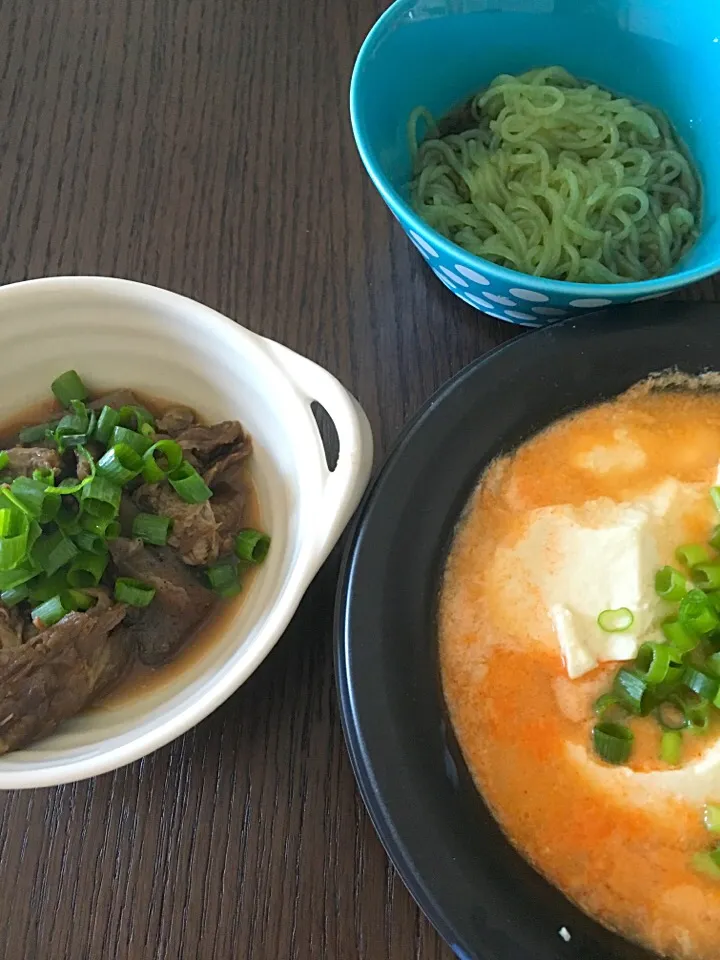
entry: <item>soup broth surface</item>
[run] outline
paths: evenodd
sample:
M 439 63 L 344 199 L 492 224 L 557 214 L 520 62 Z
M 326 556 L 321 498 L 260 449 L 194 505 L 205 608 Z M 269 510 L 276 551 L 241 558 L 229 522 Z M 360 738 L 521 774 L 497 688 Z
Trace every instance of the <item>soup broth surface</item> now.
M 620 504 L 644 495 L 670 480 L 709 487 L 716 483 L 720 458 L 720 393 L 698 389 L 656 390 L 641 384 L 620 398 L 562 419 L 489 467 L 467 506 L 450 551 L 440 595 L 438 622 L 443 691 L 460 746 L 478 787 L 510 841 L 556 886 L 602 923 L 664 955 L 695 960 L 716 960 L 719 956 L 720 881 L 697 874 L 691 864 L 693 854 L 712 845 L 701 818 L 705 799 L 658 787 L 666 768 L 659 759 L 660 731 L 653 717 L 633 721 L 635 743 L 630 768 L 611 768 L 594 757 L 590 742 L 595 698 L 609 688 L 618 663 L 605 663 L 575 680 L 569 678 L 549 616 L 532 589 L 521 582 L 513 584 L 512 567 L 500 559 L 521 540 L 538 508 L 568 505 L 576 507 L 605 498 Z M 707 539 L 717 518 L 708 495 L 680 519 L 685 542 Z M 682 766 L 695 762 L 711 750 L 720 732 L 714 722 L 705 736 L 685 736 Z M 537 555 L 539 569 L 551 562 L 549 556 Z

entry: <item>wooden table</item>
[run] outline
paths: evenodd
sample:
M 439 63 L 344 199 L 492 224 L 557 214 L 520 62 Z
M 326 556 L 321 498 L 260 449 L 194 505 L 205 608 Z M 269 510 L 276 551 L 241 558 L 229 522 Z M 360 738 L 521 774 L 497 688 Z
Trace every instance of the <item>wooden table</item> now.
M 355 151 L 347 111 L 348 83 L 355 53 L 382 5 L 375 0 L 0 0 L 0 281 L 65 273 L 110 274 L 156 283 L 197 299 L 324 364 L 355 392 L 370 416 L 380 459 L 405 420 L 446 378 L 515 331 L 461 304 L 430 274 L 368 182 Z M 343 742 L 333 678 L 331 623 L 338 554 L 317 577 L 284 639 L 250 681 L 210 718 L 163 750 L 113 774 L 62 788 L 0 795 L 0 960 L 141 960 L 246 960 L 448 960 L 452 956 L 417 909 L 387 861 L 358 796 Z M 710 280 L 689 293 L 700 300 L 720 291 Z

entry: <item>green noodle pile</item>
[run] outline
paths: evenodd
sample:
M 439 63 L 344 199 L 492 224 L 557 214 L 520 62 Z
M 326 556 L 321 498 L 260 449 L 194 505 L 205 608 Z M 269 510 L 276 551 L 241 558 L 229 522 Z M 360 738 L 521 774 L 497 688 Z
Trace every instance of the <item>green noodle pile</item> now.
M 667 274 L 697 239 L 700 214 L 700 185 L 682 145 L 662 112 L 579 81 L 560 67 L 548 67 L 517 76 L 501 75 L 459 112 L 450 115 L 438 126 L 425 108 L 414 109 L 408 124 L 413 168 L 411 198 L 414 209 L 433 228 L 468 251 L 499 264 L 532 275 L 577 282 L 622 282 L 643 280 Z M 428 137 L 418 143 L 418 122 L 428 125 Z

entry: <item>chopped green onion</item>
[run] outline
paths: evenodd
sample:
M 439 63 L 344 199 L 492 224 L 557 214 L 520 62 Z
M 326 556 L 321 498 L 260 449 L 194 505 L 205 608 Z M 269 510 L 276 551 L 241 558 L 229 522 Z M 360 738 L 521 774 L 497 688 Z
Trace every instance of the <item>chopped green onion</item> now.
M 144 407 L 137 405 L 123 405 L 119 411 L 119 422 L 121 426 L 129 428 L 144 435 L 143 427 L 149 426 L 154 430 L 155 422 L 153 415 Z
M 50 423 L 44 423 L 23 428 L 18 435 L 19 444 L 33 444 L 45 440 L 48 432 L 52 433 L 57 425 L 57 421 Z
M 116 539 L 120 536 L 121 530 L 121 525 L 117 520 L 113 520 L 107 525 L 105 533 L 105 537 L 108 541 Z
M 675 618 L 672 617 L 665 620 L 661 626 L 663 633 L 671 646 L 680 655 L 688 652 L 696 647 L 699 642 L 699 637 L 689 631 Z
M 32 609 L 31 614 L 33 622 L 37 628 L 41 630 L 53 625 L 63 618 L 69 611 L 65 608 L 59 595 L 49 599 Z
M 720 551 L 720 524 L 714 528 L 714 529 L 710 538 L 708 542 L 716 551 Z
M 98 585 L 102 577 L 108 562 L 108 554 L 102 555 L 96 553 L 81 553 L 71 562 L 67 577 L 67 582 L 69 586 L 74 588 L 93 587 Z
M 54 498 L 48 497 L 47 500 L 56 500 L 61 505 L 55 517 L 55 523 L 67 536 L 75 536 L 80 530 L 80 521 L 79 514 L 65 506 L 60 498 Z
M 62 568 L 50 576 L 38 576 L 28 584 L 29 597 L 32 603 L 36 605 L 60 594 L 67 589 L 67 568 Z
M 623 707 L 623 702 L 622 698 L 612 693 L 604 693 L 594 702 L 593 710 L 596 716 L 601 717 L 608 711 L 615 707 Z
M 21 584 L 21 585 L 5 590 L 0 593 L 0 601 L 8 608 L 12 608 L 27 598 L 29 594 L 27 584 Z
M 176 441 L 169 439 L 163 439 L 154 443 L 143 455 L 143 476 L 147 483 L 156 483 L 161 481 L 178 470 L 183 462 L 183 450 Z
M 68 611 L 85 611 L 94 606 L 97 601 L 95 597 L 93 597 L 81 590 L 72 589 L 63 592 L 60 596 L 63 607 Z
M 70 404 L 72 412 L 65 415 L 59 422 L 54 432 L 54 438 L 59 451 L 63 453 L 66 449 L 82 446 L 86 444 L 91 434 L 95 424 L 96 418 L 94 411 L 90 412 L 82 401 L 72 400 Z
M 172 522 L 170 518 L 163 516 L 145 513 L 138 513 L 133 520 L 132 529 L 132 537 L 140 539 L 148 543 L 158 546 L 166 545 Z
M 213 494 L 200 475 L 190 463 L 183 461 L 180 467 L 169 476 L 170 484 L 182 500 L 189 503 L 202 503 L 209 499 Z
M 704 700 L 713 700 L 718 694 L 720 687 L 719 681 L 714 677 L 692 666 L 687 666 L 683 674 L 682 683 Z
M 688 727 L 692 732 L 700 734 L 707 732 L 709 725 L 709 714 L 710 702 L 699 698 L 691 702 L 685 701 L 685 710 L 688 723 Z
M 716 508 L 720 511 L 720 486 L 713 486 L 710 490 L 710 495 Z
M 153 440 L 155 435 L 155 430 L 154 426 L 149 423 L 145 423 L 138 429 L 141 434 L 149 439 Z
M 662 598 L 668 601 L 673 602 L 681 600 L 687 591 L 687 586 L 686 579 L 681 572 L 668 565 L 657 571 L 655 578 L 655 591 Z
M 709 656 L 705 662 L 704 667 L 714 676 L 720 681 L 720 652 L 715 652 Z
M 12 493 L 16 499 L 22 506 L 26 513 L 36 519 L 42 516 L 45 497 L 46 483 L 23 476 L 14 479 L 11 485 L 11 489 Z
M 692 570 L 692 577 L 695 583 L 703 590 L 715 590 L 720 589 L 720 563 L 715 562 L 711 563 L 700 563 L 694 566 Z
M 120 414 L 116 410 L 109 406 L 105 405 L 99 415 L 97 421 L 94 433 L 95 439 L 107 446 L 114 430 L 120 424 Z
M 51 575 L 74 558 L 78 554 L 78 550 L 74 543 L 60 529 L 49 535 L 45 534 L 37 540 L 32 551 L 33 562 L 44 570 L 46 574 Z
M 119 602 L 125 603 L 132 606 L 143 607 L 148 606 L 151 602 L 156 592 L 154 588 L 138 580 L 131 578 L 121 577 L 116 579 L 114 593 L 115 599 Z
M 269 536 L 262 532 L 249 528 L 239 532 L 235 539 L 234 549 L 238 559 L 254 564 L 259 564 L 264 561 L 268 553 L 271 541 Z M 633 615 L 626 607 L 615 611 L 605 610 L 597 617 L 600 628 L 611 633 L 629 629 L 633 621 Z
M 269 545 L 269 539 L 259 532 L 250 530 L 241 532 L 236 539 L 235 551 L 239 557 L 258 564 L 266 556 Z M 634 615 L 627 607 L 615 609 L 605 609 L 597 617 L 598 626 L 605 632 L 623 632 L 630 629 L 634 621 Z M 252 559 L 252 555 L 256 545 L 264 537 L 267 542 L 264 547 L 260 548 L 260 559 Z
M 107 530 L 109 526 L 113 521 L 112 519 L 97 517 L 87 513 L 83 513 L 80 518 L 80 524 L 82 531 L 87 532 L 97 537 L 107 539 Z
M 103 537 L 85 530 L 80 529 L 74 535 L 73 539 L 79 550 L 85 553 L 92 553 L 101 556 L 107 555 L 108 549 L 104 538 Z
M 89 462 L 91 474 L 81 481 L 75 482 L 71 479 L 64 480 L 57 487 L 50 486 L 46 488 L 46 494 L 51 494 L 60 496 L 75 495 L 85 488 L 92 480 L 95 476 L 96 470 L 95 460 L 88 450 L 83 446 L 79 446 L 78 448 Z
M 678 730 L 666 730 L 662 735 L 661 739 L 660 756 L 662 761 L 669 765 L 677 766 L 680 762 L 682 750 L 682 733 Z
M 645 642 L 640 646 L 636 659 L 636 669 L 648 685 L 655 686 L 663 682 L 666 678 L 670 666 L 671 654 L 670 648 L 665 644 Z
M 713 833 L 720 833 L 720 805 L 712 803 L 707 803 L 704 808 L 704 823 L 707 830 Z
M 64 407 L 68 407 L 72 401 L 83 401 L 87 399 L 88 395 L 88 391 L 76 371 L 70 370 L 62 374 L 54 380 L 51 386 L 52 391 L 60 403 Z
M 82 492 L 81 505 L 83 513 L 87 513 L 94 518 L 108 522 L 116 516 L 119 508 L 122 495 L 122 488 L 105 477 L 95 476 Z
M 646 698 L 648 687 L 646 680 L 631 670 L 623 668 L 616 674 L 612 693 L 621 698 L 623 705 L 632 713 L 638 715 L 645 715 L 648 711 L 648 706 Z
M 626 726 L 615 723 L 602 722 L 595 725 L 592 732 L 593 745 L 596 753 L 604 761 L 614 764 L 625 764 L 630 757 L 634 736 L 631 730 Z
M 108 449 L 97 463 L 97 475 L 106 479 L 117 485 L 121 486 L 133 479 L 141 472 L 143 465 L 143 459 L 137 451 L 127 444 L 120 442 Z
M 700 852 L 695 854 L 692 858 L 692 865 L 695 870 L 713 879 L 720 880 L 720 850 L 717 849 L 711 852 Z
M 27 582 L 33 579 L 38 573 L 38 569 L 34 567 L 28 558 L 22 565 L 7 571 L 0 571 L 0 590 L 8 590 Z
M 700 564 L 708 562 L 711 558 L 709 552 L 704 544 L 696 543 L 690 543 L 677 548 L 675 554 L 677 560 L 686 566 L 692 568 Z
M 0 470 L 4 470 L 8 466 L 10 461 L 9 454 L 5 451 L 0 451 Z
M 114 427 L 111 437 L 111 445 L 115 446 L 121 443 L 131 447 L 136 452 L 142 457 L 152 444 L 150 440 L 146 437 L 137 432 L 121 426 Z
M 717 630 L 720 625 L 720 619 L 702 590 L 692 589 L 681 600 L 677 618 L 687 629 L 701 635 L 705 635 Z
M 231 561 L 222 561 L 208 568 L 206 572 L 211 589 L 226 599 L 238 594 L 241 590 L 241 586 L 239 582 L 237 567 L 235 563 Z
M 27 555 L 30 526 L 29 517 L 22 510 L 10 508 L 2 508 L 0 512 L 0 571 L 10 571 L 21 563 Z

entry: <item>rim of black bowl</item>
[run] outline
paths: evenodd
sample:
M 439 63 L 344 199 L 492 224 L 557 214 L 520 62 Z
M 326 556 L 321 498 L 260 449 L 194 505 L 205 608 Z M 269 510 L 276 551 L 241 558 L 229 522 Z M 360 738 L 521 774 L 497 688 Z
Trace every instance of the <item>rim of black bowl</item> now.
M 459 957 L 470 960 L 646 960 L 654 955 L 612 933 L 583 913 L 542 877 L 510 845 L 477 792 L 446 717 L 439 678 L 435 624 L 437 588 L 455 525 L 485 465 L 566 413 L 611 398 L 651 373 L 675 367 L 693 374 L 720 367 L 720 303 L 649 302 L 572 319 L 524 334 L 473 362 L 444 385 L 406 425 L 362 502 L 342 563 L 335 614 L 336 673 L 343 729 L 360 792 L 382 843 L 413 897 Z

